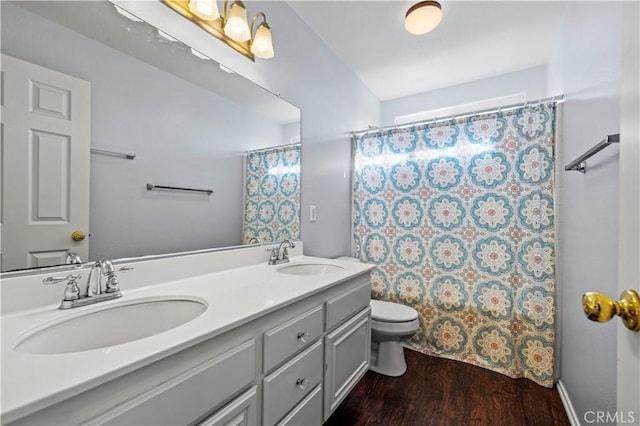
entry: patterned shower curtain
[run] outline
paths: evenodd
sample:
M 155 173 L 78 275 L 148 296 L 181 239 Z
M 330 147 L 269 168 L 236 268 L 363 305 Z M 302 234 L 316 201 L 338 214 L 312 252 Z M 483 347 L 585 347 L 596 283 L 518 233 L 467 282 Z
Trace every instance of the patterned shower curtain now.
M 243 244 L 249 244 L 257 239 L 258 242 L 268 242 L 281 241 L 285 239 L 300 239 L 300 144 L 282 146 L 267 150 L 251 151 L 247 153 L 245 164 L 245 192 L 243 234 Z
M 362 260 L 379 265 L 372 275 L 372 297 L 410 305 L 419 312 L 420 330 L 407 346 L 424 353 L 462 361 L 490 369 L 514 378 L 525 377 L 549 388 L 554 382 L 555 252 L 554 207 L 554 146 L 555 102 L 536 106 L 372 134 L 366 134 L 354 140 L 353 235 L 354 254 Z

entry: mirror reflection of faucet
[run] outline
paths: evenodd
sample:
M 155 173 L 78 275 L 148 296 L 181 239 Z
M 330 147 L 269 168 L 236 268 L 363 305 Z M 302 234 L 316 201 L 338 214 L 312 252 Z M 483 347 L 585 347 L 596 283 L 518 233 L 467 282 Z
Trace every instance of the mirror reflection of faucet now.
M 118 298 L 122 296 L 119 286 L 119 282 L 115 273 L 115 269 L 111 261 L 107 260 L 99 260 L 94 263 L 91 269 L 85 285 L 81 289 L 76 281 L 83 277 L 78 274 L 72 274 L 62 277 L 58 276 L 48 277 L 43 280 L 43 284 L 55 284 L 66 281 L 66 288 L 59 309 L 68 309 L 114 299 Z M 102 276 L 106 277 L 106 281 L 103 286 L 102 280 Z
M 80 265 L 83 263 L 79 254 L 75 252 L 68 252 L 66 258 L 66 264 Z

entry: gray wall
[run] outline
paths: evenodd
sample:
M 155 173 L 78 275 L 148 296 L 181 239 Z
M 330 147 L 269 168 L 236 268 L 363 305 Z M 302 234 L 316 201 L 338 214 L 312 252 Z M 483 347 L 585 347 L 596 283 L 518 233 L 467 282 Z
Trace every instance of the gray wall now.
M 617 323 L 595 324 L 585 318 L 581 308 L 581 297 L 584 292 L 595 290 L 617 297 L 618 176 L 619 170 L 618 146 L 611 146 L 588 161 L 587 174 L 562 170 L 559 174 L 559 224 L 559 261 L 561 268 L 558 286 L 561 303 L 560 378 L 571 400 L 579 420 L 584 423 L 585 411 L 616 411 L 616 339 Z M 558 153 L 560 164 L 568 163 L 597 143 L 607 135 L 620 132 L 620 96 L 622 8 L 620 3 L 608 2 L 569 2 L 561 32 L 548 68 L 548 85 L 550 94 L 564 92 L 565 98 L 561 120 L 561 137 L 558 144 Z
M 268 120 L 201 88 L 6 2 L 2 2 L 2 52 L 21 59 L 90 81 L 92 93 L 92 146 L 134 153 L 138 156 L 133 161 L 98 155 L 91 155 L 91 188 L 90 259 L 112 258 L 172 252 L 240 244 L 242 221 L 242 154 L 250 140 L 254 148 L 285 143 L 282 126 Z M 214 189 L 214 195 L 146 191 L 146 182 L 167 185 Z
M 516 94 L 524 92 L 527 100 L 543 99 L 546 95 L 546 82 L 547 74 L 546 65 L 523 70 L 435 90 L 382 102 L 382 125 L 392 125 L 396 116 L 442 108 Z
M 262 10 L 266 14 L 273 33 L 275 57 L 267 60 L 250 61 L 213 39 L 198 50 L 209 52 L 212 57 L 295 105 L 301 109 L 302 165 L 301 173 L 302 189 L 302 236 L 305 254 L 326 257 L 331 257 L 350 254 L 351 231 L 350 226 L 351 210 L 350 203 L 350 147 L 351 131 L 380 123 L 380 102 L 371 92 L 318 37 L 285 2 L 277 1 L 245 2 L 250 15 Z M 309 205 L 317 205 L 317 222 L 309 222 Z

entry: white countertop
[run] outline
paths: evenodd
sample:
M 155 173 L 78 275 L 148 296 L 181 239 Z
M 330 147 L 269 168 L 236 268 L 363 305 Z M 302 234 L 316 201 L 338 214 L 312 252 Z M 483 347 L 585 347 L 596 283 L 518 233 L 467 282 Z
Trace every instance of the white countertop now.
M 374 265 L 338 260 L 330 260 L 305 256 L 293 257 L 289 264 L 311 262 L 331 263 L 343 267 L 318 275 L 308 276 L 288 275 L 276 271 L 283 265 L 271 266 L 264 263 L 189 277 L 139 288 L 127 289 L 126 282 L 121 285 L 123 298 L 68 310 L 59 310 L 57 304 L 13 313 L 2 317 L 2 379 L 2 421 L 7 423 L 63 400 L 191 346 L 356 276 L 373 269 Z M 19 352 L 13 349 L 22 338 L 47 323 L 56 323 L 65 318 L 71 318 L 110 306 L 129 304 L 137 299 L 162 296 L 192 297 L 206 301 L 208 307 L 200 316 L 180 326 L 156 335 L 124 344 L 93 350 L 61 354 L 31 354 Z

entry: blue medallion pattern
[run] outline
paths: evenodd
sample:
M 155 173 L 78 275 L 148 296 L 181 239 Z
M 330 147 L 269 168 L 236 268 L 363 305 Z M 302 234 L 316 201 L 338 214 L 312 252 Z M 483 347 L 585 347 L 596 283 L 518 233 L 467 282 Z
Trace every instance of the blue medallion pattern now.
M 519 154 L 516 167 L 520 180 L 527 184 L 543 183 L 551 177 L 553 170 L 553 160 L 547 149 L 534 145 Z
M 464 285 L 461 281 L 450 275 L 443 275 L 434 281 L 431 290 L 431 295 L 434 302 L 440 309 L 447 312 L 451 312 L 462 309 L 468 300 L 468 295 Z
M 535 325 L 538 329 L 548 329 L 554 326 L 554 297 L 552 293 L 539 286 L 538 288 L 527 288 L 522 291 L 517 302 L 520 312 L 525 313 L 524 318 Z
M 454 354 L 463 352 L 466 348 L 468 337 L 465 331 L 465 326 L 450 317 L 443 317 L 443 318 L 434 322 L 431 329 L 430 338 L 431 342 L 444 354 Z
M 513 121 L 514 126 L 522 137 L 531 140 L 543 136 L 543 135 L 548 127 L 548 123 L 550 119 L 550 114 L 542 108 L 525 108 L 520 110 Z
M 493 193 L 488 193 L 475 199 L 471 209 L 471 216 L 473 217 L 475 225 L 483 229 L 490 231 L 497 231 L 505 228 L 510 225 L 510 221 L 513 214 L 513 210 L 510 202 L 506 197 Z
M 364 209 L 364 219 L 367 225 L 373 229 L 377 229 L 381 227 L 385 224 L 387 219 L 389 215 L 386 204 L 383 199 L 371 198 L 365 202 Z M 357 224 L 357 218 L 356 221 Z
M 409 304 L 419 303 L 424 297 L 426 290 L 423 281 L 418 275 L 407 271 L 406 273 L 402 274 L 395 280 L 394 289 L 398 297 L 403 301 Z
M 430 254 L 433 262 L 440 268 L 445 271 L 452 271 L 462 267 L 467 259 L 467 252 L 462 241 L 459 239 L 449 235 L 445 235 L 433 241 Z
M 448 231 L 455 228 L 460 227 L 463 223 L 466 213 L 462 201 L 458 198 L 447 195 L 442 195 L 435 198 L 430 202 L 428 210 L 428 215 L 431 221 L 432 225 L 443 230 Z
M 472 363 L 514 377 L 526 377 L 548 387 L 552 387 L 554 374 L 555 284 L 554 152 L 555 104 L 546 104 L 463 119 L 441 121 L 392 131 L 371 133 L 354 140 L 353 211 L 353 253 L 362 260 L 379 265 L 372 275 L 372 296 L 379 299 L 412 305 L 419 313 L 420 330 L 408 344 L 421 352 Z M 245 221 L 260 215 L 258 203 L 245 211 Z M 254 189 L 254 183 L 247 182 L 247 192 Z
M 511 337 L 499 328 L 495 326 L 490 326 L 479 329 L 474 338 L 473 343 L 479 356 L 491 365 L 504 368 L 509 366 L 513 363 L 514 351 Z
M 300 239 L 300 191 L 299 186 L 300 164 L 300 145 L 275 148 L 268 151 L 255 151 L 247 153 L 245 172 L 245 190 L 244 215 L 242 237 L 242 244 L 248 244 L 257 240 L 261 242 L 268 242 L 279 241 L 283 239 Z
M 392 133 L 387 136 L 387 141 L 390 151 L 397 154 L 407 152 L 411 152 L 415 151 L 417 145 L 418 137 L 417 133 L 412 130 L 404 130 L 396 133 Z
M 374 157 L 382 154 L 384 142 L 382 136 L 363 136 L 358 142 L 358 149 L 361 154 L 368 157 Z
M 553 229 L 554 225 L 554 205 L 553 200 L 550 196 L 539 191 L 535 191 L 522 197 L 519 202 L 517 210 L 520 221 L 523 227 L 532 231 L 544 231 Z
M 444 158 L 437 158 L 429 162 L 427 165 L 425 173 L 426 178 L 431 186 L 441 190 L 448 190 L 459 184 L 463 175 L 463 170 L 457 158 L 450 157 L 446 157 Z
M 498 142 L 503 138 L 507 123 L 504 117 L 499 114 L 493 114 L 495 115 L 474 116 L 469 118 L 464 127 L 464 131 L 471 143 L 476 144 L 492 144 Z
M 394 254 L 400 264 L 408 268 L 422 264 L 425 254 L 425 250 L 422 241 L 418 238 L 411 235 L 404 235 L 396 240 L 394 248 Z
M 382 166 L 370 165 L 372 166 L 365 166 L 362 170 L 360 177 L 362 185 L 369 193 L 374 194 L 382 190 L 386 183 L 386 174 Z
M 553 278 L 555 269 L 554 266 L 554 247 L 552 243 L 539 240 L 530 240 L 521 245 L 518 255 L 518 260 L 524 273 L 535 279 L 540 279 L 544 280 Z
M 412 161 L 407 161 L 407 162 L 394 165 L 391 170 L 390 178 L 394 188 L 400 191 L 411 191 L 418 187 L 420 183 L 420 175 L 421 175 L 418 164 Z
M 511 270 L 515 260 L 515 256 L 510 242 L 496 237 L 488 237 L 477 242 L 473 253 L 473 257 L 476 262 L 476 266 L 482 271 L 491 275 L 501 275 L 506 273 Z
M 505 320 L 511 317 L 512 309 L 512 293 L 510 289 L 498 281 L 494 280 L 478 285 L 474 294 L 473 298 L 480 311 L 490 318 L 498 320 Z
M 505 155 L 498 152 L 485 152 L 472 157 L 470 163 L 468 171 L 469 175 L 474 183 L 485 188 L 492 189 L 504 183 L 507 178 L 511 168 Z
M 397 225 L 407 230 L 410 230 L 415 228 L 422 223 L 423 211 L 419 200 L 409 197 L 402 197 L 394 203 L 392 213 L 394 219 Z
M 423 132 L 422 135 L 427 147 L 437 149 L 443 149 L 452 147 L 458 142 L 459 128 L 451 123 L 440 123 L 436 124 L 429 125 Z

